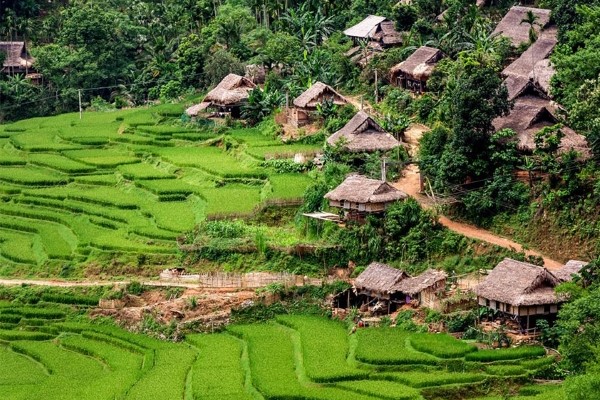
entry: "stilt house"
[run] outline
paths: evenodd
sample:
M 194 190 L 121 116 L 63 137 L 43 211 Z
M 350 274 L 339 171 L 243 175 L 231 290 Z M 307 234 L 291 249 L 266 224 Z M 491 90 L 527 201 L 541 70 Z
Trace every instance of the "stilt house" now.
M 375 54 L 383 52 L 385 48 L 389 48 L 402 44 L 402 37 L 401 33 L 395 30 L 394 22 L 384 17 L 378 16 L 370 15 L 359 23 L 345 30 L 344 34 L 353 40 L 355 46 L 346 52 L 346 56 L 351 57 L 352 62 L 364 67 Z
M 303 126 L 312 122 L 314 114 L 317 110 L 317 106 L 327 100 L 331 101 L 336 105 L 343 105 L 348 104 L 348 100 L 332 88 L 332 87 L 321 82 L 317 82 L 295 99 L 293 103 L 294 107 L 290 110 L 289 121 L 292 126 L 299 127 Z
M 513 46 L 517 47 L 523 43 L 529 43 L 530 39 L 529 32 L 532 27 L 528 23 L 523 22 L 527 17 L 528 12 L 532 12 L 537 18 L 533 26 L 537 36 L 550 22 L 550 16 L 551 10 L 518 6 L 513 6 L 503 18 L 497 26 L 493 33 L 506 37 L 510 40 Z
M 247 78 L 234 74 L 229 74 L 213 89 L 206 95 L 202 102 L 187 109 L 186 112 L 189 116 L 195 117 L 201 112 L 208 109 L 213 109 L 218 117 L 227 114 L 234 118 L 239 118 L 241 114 L 241 106 L 248 101 L 249 92 L 257 86 Z
M 3 59 L 1 71 L 3 74 L 10 75 L 24 75 L 35 74 L 35 70 L 33 68 L 33 64 L 35 60 L 28 52 L 25 42 L 21 41 L 2 41 L 0 44 L 0 59 Z
M 429 269 L 419 275 L 405 280 L 399 283 L 398 288 L 405 296 L 405 302 L 408 304 L 415 301 L 417 305 L 436 310 L 441 310 L 441 298 L 445 295 L 446 281 L 448 276 L 446 272 L 433 269 Z
M 410 90 L 417 93 L 424 93 L 427 89 L 426 84 L 439 60 L 443 57 L 443 53 L 439 50 L 428 46 L 422 46 L 404 61 L 391 68 L 390 75 L 392 85 L 398 86 L 402 88 Z
M 406 199 L 407 195 L 403 192 L 395 188 L 388 183 L 382 180 L 371 179 L 361 175 L 350 175 L 337 187 L 323 196 L 328 200 L 331 207 L 339 208 L 343 209 L 347 220 L 355 220 L 359 221 L 363 220 L 368 213 L 380 213 L 385 212 L 386 208 L 398 201 Z
M 365 152 L 386 151 L 391 150 L 401 145 L 401 144 L 394 136 L 387 132 L 367 114 L 363 111 L 359 111 L 343 128 L 336 132 L 327 139 L 328 146 L 339 146 L 346 151 L 356 153 Z
M 485 279 L 475 290 L 479 305 L 499 311 L 517 321 L 524 330 L 534 328 L 537 320 L 541 318 L 551 320 L 555 319 L 560 304 L 566 300 L 566 296 L 555 293 L 554 288 L 562 282 L 571 280 L 572 274 L 577 273 L 585 263 L 581 262 L 573 262 L 557 272 L 552 272 L 543 267 L 528 263 L 505 258 L 489 274 Z

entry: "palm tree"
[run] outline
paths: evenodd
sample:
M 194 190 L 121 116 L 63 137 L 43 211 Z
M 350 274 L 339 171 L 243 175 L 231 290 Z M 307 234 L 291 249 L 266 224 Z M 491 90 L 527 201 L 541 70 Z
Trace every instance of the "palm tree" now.
M 540 17 L 533 12 L 534 11 L 529 10 L 526 14 L 525 18 L 522 19 L 520 23 L 521 24 L 525 23 L 529 25 L 529 38 L 531 44 L 537 40 L 537 33 L 535 29 L 536 25 L 540 27 L 541 29 L 542 25 L 537 21 Z

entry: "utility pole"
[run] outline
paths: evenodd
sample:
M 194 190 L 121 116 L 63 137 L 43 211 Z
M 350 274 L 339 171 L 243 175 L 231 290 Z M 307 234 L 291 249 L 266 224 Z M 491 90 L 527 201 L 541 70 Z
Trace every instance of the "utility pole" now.
M 375 70 L 375 92 L 374 90 L 375 98 L 375 103 L 378 103 L 378 73 L 376 68 Z
M 80 121 L 82 118 L 82 102 L 81 89 L 78 89 L 79 107 L 79 113 Z

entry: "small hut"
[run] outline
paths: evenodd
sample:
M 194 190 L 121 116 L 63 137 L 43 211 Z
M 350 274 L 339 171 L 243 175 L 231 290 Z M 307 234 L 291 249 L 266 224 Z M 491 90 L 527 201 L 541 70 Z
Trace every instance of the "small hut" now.
M 516 99 L 514 106 L 509 115 L 494 119 L 493 126 L 497 130 L 509 128 L 516 132 L 517 144 L 518 149 L 525 153 L 532 153 L 535 149 L 535 134 L 545 127 L 554 125 L 559 122 L 557 106 L 547 100 L 537 96 L 525 95 Z M 564 134 L 559 148 L 559 152 L 564 152 L 570 150 L 578 151 L 584 157 L 588 157 L 590 153 L 589 146 L 585 137 L 577 133 L 568 127 L 562 127 L 561 129 Z
M 582 268 L 589 264 L 583 261 L 575 260 L 569 260 L 563 267 L 558 270 L 553 272 L 555 276 L 559 279 L 564 282 L 571 281 L 574 275 L 579 275 Z
M 331 101 L 336 105 L 343 105 L 348 104 L 348 100 L 332 88 L 332 87 L 321 82 L 316 82 L 293 101 L 294 107 L 290 110 L 289 121 L 294 127 L 300 127 L 310 123 L 317 109 L 317 105 L 322 103 L 327 100 Z
M 358 220 L 363 220 L 367 213 L 380 213 L 385 211 L 387 207 L 396 202 L 407 198 L 406 194 L 382 180 L 371 179 L 361 175 L 350 175 L 337 187 L 323 196 L 329 200 L 330 207 L 340 208 L 344 210 L 345 214 L 345 219 Z
M 362 309 L 367 308 L 374 313 L 378 312 L 389 313 L 394 311 L 404 303 L 404 295 L 399 291 L 398 287 L 404 279 L 409 279 L 409 275 L 403 271 L 382 263 L 372 262 L 355 280 L 352 290 L 347 292 L 348 299 L 347 306 L 354 305 Z
M 0 44 L 0 53 L 4 53 L 4 60 L 2 64 L 1 72 L 8 75 L 12 75 L 21 74 L 25 75 L 36 72 L 33 69 L 34 58 L 28 52 L 25 42 L 19 41 L 2 41 Z
M 247 78 L 234 74 L 229 74 L 213 89 L 206 95 L 202 102 L 187 109 L 185 113 L 192 117 L 196 116 L 201 112 L 207 109 L 215 109 L 219 117 L 225 114 L 229 114 L 234 118 L 239 118 L 241 114 L 241 106 L 247 101 L 250 91 L 257 87 L 255 84 Z
M 529 43 L 530 38 L 529 33 L 531 26 L 527 23 L 521 22 L 527 18 L 528 12 L 532 12 L 537 18 L 533 27 L 538 35 L 549 23 L 551 10 L 518 6 L 513 6 L 502 19 L 492 34 L 499 34 L 509 39 L 513 46 L 517 47 L 523 43 Z
M 372 59 L 374 55 L 383 52 L 385 48 L 389 48 L 402 44 L 402 37 L 401 33 L 395 30 L 394 22 L 384 17 L 378 16 L 370 15 L 359 23 L 345 30 L 344 34 L 353 40 L 355 45 L 344 54 L 349 57 L 353 63 L 363 67 Z
M 558 276 L 543 267 L 511 259 L 505 257 L 489 274 L 480 285 L 475 288 L 479 304 L 500 312 L 519 322 L 521 329 L 529 329 L 534 328 L 538 319 L 554 319 L 558 311 L 559 305 L 566 300 L 566 296 L 555 293 L 554 288 L 562 282 L 569 280 L 574 267 L 572 266 L 562 268 L 563 272 Z
M 437 310 L 442 310 L 440 299 L 445 294 L 446 282 L 448 276 L 446 272 L 433 269 L 429 269 L 418 276 L 403 280 L 397 287 L 405 296 L 405 301 L 407 304 L 416 301 L 418 305 Z
M 534 88 L 533 82 L 535 79 L 536 75 L 542 75 L 541 77 L 544 81 L 547 79 L 545 90 L 540 93 L 540 95 L 547 97 L 548 85 L 550 79 L 547 75 L 548 70 L 542 70 L 537 64 L 547 59 L 553 50 L 557 43 L 557 29 L 553 27 L 543 31 L 539 38 L 517 59 L 502 71 L 502 75 L 506 78 L 504 82 L 507 87 L 509 94 L 509 100 L 512 100 L 525 93 L 528 88 Z
M 339 146 L 346 151 L 355 153 L 364 152 L 387 151 L 396 148 L 402 144 L 385 130 L 367 114 L 363 111 L 359 111 L 343 128 L 336 132 L 327 139 L 327 144 L 331 146 Z
M 390 73 L 392 84 L 418 93 L 422 93 L 426 91 L 426 84 L 439 60 L 443 57 L 443 53 L 438 49 L 433 48 L 426 46 L 422 46 L 404 61 L 391 68 Z

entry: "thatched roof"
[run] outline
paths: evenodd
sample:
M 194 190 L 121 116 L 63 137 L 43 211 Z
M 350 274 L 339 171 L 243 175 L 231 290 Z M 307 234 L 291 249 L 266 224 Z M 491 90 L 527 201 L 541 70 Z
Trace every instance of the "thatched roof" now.
M 438 49 L 432 48 L 427 46 L 423 46 L 418 49 L 404 61 L 391 68 L 390 72 L 392 76 L 398 75 L 399 73 L 403 73 L 406 75 L 412 76 L 420 80 L 425 80 L 429 78 L 438 61 L 442 56 L 442 52 Z
M 562 301 L 563 299 L 555 294 L 554 289 L 561 281 L 545 268 L 528 263 L 505 258 L 494 268 L 480 285 L 475 288 L 475 293 L 480 297 L 491 300 L 509 304 L 516 306 L 522 306 L 552 304 Z
M 348 100 L 332 88 L 332 87 L 321 82 L 317 82 L 295 99 L 293 103 L 296 107 L 303 108 L 314 108 L 325 99 L 330 99 L 337 105 L 344 105 L 348 103 Z
M 558 122 L 557 113 L 557 106 L 550 101 L 537 96 L 527 95 L 518 98 L 515 102 L 514 107 L 508 116 L 496 118 L 493 122 L 493 126 L 497 130 L 508 128 L 516 131 L 518 144 L 516 145 L 520 150 L 531 152 L 535 149 L 535 134 L 545 127 L 554 125 Z M 560 146 L 560 151 L 563 152 L 572 149 L 578 151 L 584 156 L 589 156 L 589 146 L 584 136 L 577 133 L 568 127 L 560 128 L 564 134 Z
M 0 52 L 5 53 L 5 57 L 3 63 L 3 68 L 28 68 L 32 67 L 34 60 L 28 53 L 26 47 L 25 42 L 19 41 L 2 41 L 0 44 Z
M 380 32 L 376 33 L 375 38 L 376 40 L 380 40 L 385 46 L 390 46 L 402 43 L 402 34 L 395 29 L 395 25 L 393 21 L 385 20 L 380 25 Z
M 369 152 L 381 150 L 382 151 L 390 150 L 400 145 L 400 142 L 387 132 L 368 115 L 363 111 L 359 111 L 343 128 L 336 132 L 327 139 L 327 144 L 334 146 L 341 141 L 344 149 L 351 152 Z
M 555 70 L 549 59 L 545 59 L 536 63 L 533 70 L 529 75 L 529 79 L 534 88 L 541 93 L 549 98 L 552 98 L 552 94 L 550 92 L 551 87 L 550 85 L 551 79 L 555 72 Z
M 248 79 L 239 75 L 233 74 L 228 74 L 218 85 L 205 96 L 203 102 L 209 102 L 212 104 L 222 106 L 228 106 L 237 105 L 248 99 L 248 92 L 257 87 L 256 85 Z
M 505 83 L 509 93 L 509 99 L 511 100 L 522 94 L 530 84 L 530 77 L 534 74 L 536 64 L 549 56 L 557 43 L 557 29 L 553 27 L 543 31 L 539 38 L 517 59 L 502 71 L 502 75 L 506 78 Z
M 386 293 L 393 293 L 398 291 L 397 286 L 403 280 L 408 278 L 408 275 L 403 271 L 381 263 L 373 262 L 356 278 L 354 285 L 355 288 L 377 292 Z
M 379 180 L 371 179 L 361 175 L 350 175 L 337 187 L 324 196 L 326 199 L 336 201 L 346 201 L 363 204 L 370 203 L 387 203 L 396 201 L 407 198 L 406 194 L 392 186 L 386 182 Z
M 579 274 L 582 268 L 588 264 L 587 262 L 576 260 L 569 260 L 563 267 L 558 270 L 552 272 L 559 279 L 564 282 L 570 281 L 573 279 L 573 275 Z
M 385 21 L 388 21 L 386 17 L 371 15 L 369 15 L 359 23 L 343 31 L 344 34 L 349 37 L 367 39 L 372 39 L 380 28 L 380 24 Z
M 186 109 L 185 113 L 190 116 L 193 117 L 197 116 L 199 113 L 203 111 L 210 106 L 211 102 L 202 102 L 200 103 L 192 106 Z
M 525 42 L 525 43 L 529 42 L 529 33 L 530 25 L 526 23 L 521 23 L 526 17 L 528 11 L 532 11 L 538 18 L 535 22 L 540 25 L 534 25 L 534 28 L 539 35 L 539 31 L 549 23 L 551 10 L 519 6 L 515 6 L 510 9 L 497 26 L 493 33 L 500 33 L 501 35 L 509 38 L 511 42 L 515 47 Z
M 448 277 L 447 273 L 443 271 L 433 269 L 429 269 L 424 272 L 418 276 L 403 280 L 398 286 L 399 291 L 412 296 L 432 286 Z

